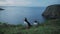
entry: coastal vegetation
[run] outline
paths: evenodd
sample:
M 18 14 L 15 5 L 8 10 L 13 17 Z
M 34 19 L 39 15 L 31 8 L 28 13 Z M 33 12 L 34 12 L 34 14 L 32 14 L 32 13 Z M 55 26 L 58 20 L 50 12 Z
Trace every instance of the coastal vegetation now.
M 60 20 L 59 19 L 56 19 L 52 20 L 48 20 L 44 22 L 46 23 L 41 24 L 40 23 L 38 27 L 36 27 L 32 26 L 30 29 L 26 29 L 21 25 L 10 25 L 5 23 L 1 23 L 0 21 L 0 34 L 60 34 Z
M 20 24 L 16 25 L 4 23 L 0 22 L 0 34 L 60 34 L 60 12 L 59 8 L 60 10 L 60 5 L 50 5 L 52 6 L 48 6 L 46 9 L 46 10 L 42 15 L 46 18 L 47 18 L 45 22 L 38 25 L 38 27 L 33 26 L 33 25 L 28 29 L 27 29 L 22 25 Z

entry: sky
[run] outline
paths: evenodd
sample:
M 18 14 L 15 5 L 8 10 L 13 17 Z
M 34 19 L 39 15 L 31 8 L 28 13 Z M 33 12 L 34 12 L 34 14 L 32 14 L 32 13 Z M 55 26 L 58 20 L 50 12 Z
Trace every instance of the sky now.
M 4 0 L 0 0 L 0 6 L 46 6 L 54 4 L 60 4 L 60 1 L 59 3 L 60 0 Z

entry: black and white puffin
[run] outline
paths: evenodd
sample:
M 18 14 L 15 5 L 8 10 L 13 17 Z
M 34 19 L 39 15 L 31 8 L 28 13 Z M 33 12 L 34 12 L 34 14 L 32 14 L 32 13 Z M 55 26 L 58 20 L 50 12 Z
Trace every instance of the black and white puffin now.
M 26 17 L 24 20 L 24 25 L 26 28 L 30 28 L 31 26 L 31 25 L 28 21 Z
M 38 21 L 34 21 L 33 25 L 36 26 L 38 26 Z

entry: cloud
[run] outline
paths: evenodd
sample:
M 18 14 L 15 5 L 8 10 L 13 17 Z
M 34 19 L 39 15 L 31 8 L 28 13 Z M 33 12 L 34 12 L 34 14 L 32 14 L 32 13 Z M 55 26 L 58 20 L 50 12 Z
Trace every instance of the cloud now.
M 0 0 L 1 1 L 6 1 L 4 0 Z
M 31 4 L 31 6 L 46 6 L 54 4 L 60 4 L 60 1 L 59 3 L 60 0 L 33 0 L 34 1 L 30 0 L 34 3 Z
M 0 0 L 0 5 L 13 6 L 47 6 L 53 4 L 60 4 L 60 1 L 59 3 L 60 0 L 4 0 Z
M 10 0 L 6 0 L 7 5 L 14 5 L 15 4 L 14 1 Z
M 7 0 L 7 4 L 8 2 L 7 6 L 8 5 L 14 6 L 12 5 L 19 6 L 26 6 L 31 4 L 32 2 L 24 0 Z
M 4 5 L 9 6 L 26 6 L 32 4 L 32 2 L 25 0 L 0 0 L 0 5 L 2 5 L 6 6 Z
M 8 3 L 0 1 L 0 6 L 5 5 Z
M 60 4 L 59 0 L 46 0 L 44 2 L 43 0 L 40 4 L 42 5 L 40 6 L 46 6 L 54 4 Z
M 16 5 L 24 6 L 29 5 L 33 2 L 23 1 L 25 2 L 17 2 Z

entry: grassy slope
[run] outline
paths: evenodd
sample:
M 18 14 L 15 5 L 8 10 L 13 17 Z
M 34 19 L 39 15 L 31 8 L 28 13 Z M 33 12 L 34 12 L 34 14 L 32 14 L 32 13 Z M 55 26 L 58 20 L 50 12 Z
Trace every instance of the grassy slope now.
M 32 27 L 29 29 L 24 29 L 23 26 L 18 26 L 12 27 L 14 26 L 10 27 L 5 27 L 0 29 L 0 31 L 4 32 L 6 34 L 60 34 L 59 31 L 60 33 L 60 24 L 59 26 L 60 20 L 51 20 L 47 21 L 45 22 L 47 23 L 41 24 L 37 27 Z M 57 24 L 58 22 L 58 26 Z

